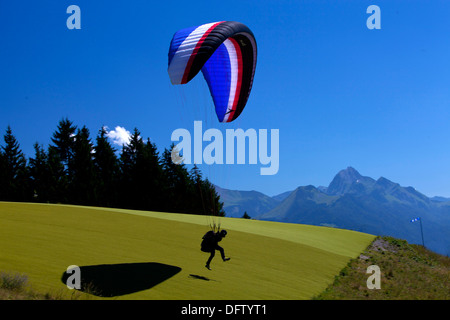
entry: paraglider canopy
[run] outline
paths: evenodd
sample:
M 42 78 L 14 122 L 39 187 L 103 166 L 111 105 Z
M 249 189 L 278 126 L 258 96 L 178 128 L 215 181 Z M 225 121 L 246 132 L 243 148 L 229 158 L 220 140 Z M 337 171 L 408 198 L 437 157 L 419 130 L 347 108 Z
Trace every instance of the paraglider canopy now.
M 168 71 L 172 84 L 186 84 L 198 74 L 201 70 L 208 86 L 215 105 L 216 114 L 220 122 L 230 122 L 234 120 L 240 115 L 246 104 L 251 91 L 256 65 L 257 49 L 254 35 L 248 27 L 239 22 L 221 21 L 184 29 L 177 31 L 172 38 L 169 51 Z

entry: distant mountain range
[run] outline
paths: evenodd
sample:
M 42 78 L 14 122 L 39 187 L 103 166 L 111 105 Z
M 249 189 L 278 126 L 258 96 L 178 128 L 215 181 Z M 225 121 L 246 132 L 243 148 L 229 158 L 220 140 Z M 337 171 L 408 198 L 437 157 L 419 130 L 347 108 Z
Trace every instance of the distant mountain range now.
M 273 209 L 284 199 L 282 195 L 286 194 L 286 198 L 292 192 L 287 192 L 281 195 L 275 197 L 271 197 L 257 191 L 241 191 L 225 189 L 215 186 L 216 190 L 220 196 L 220 200 L 224 202 L 224 209 L 227 217 L 242 217 L 246 211 L 252 218 L 263 214 Z
M 272 197 L 256 191 L 239 191 L 215 187 L 223 202 L 226 215 L 230 217 L 242 217 L 245 211 L 253 219 L 326 226 L 347 229 L 364 232 L 376 235 L 388 235 L 408 240 L 411 243 L 421 244 L 422 240 L 419 222 L 409 222 L 413 218 L 421 217 L 422 221 L 425 246 L 433 251 L 446 255 L 450 255 L 450 199 L 442 197 L 429 198 L 411 187 L 404 187 L 383 177 L 377 180 L 362 175 L 351 166 L 338 173 L 327 187 L 301 186 L 294 190 Z

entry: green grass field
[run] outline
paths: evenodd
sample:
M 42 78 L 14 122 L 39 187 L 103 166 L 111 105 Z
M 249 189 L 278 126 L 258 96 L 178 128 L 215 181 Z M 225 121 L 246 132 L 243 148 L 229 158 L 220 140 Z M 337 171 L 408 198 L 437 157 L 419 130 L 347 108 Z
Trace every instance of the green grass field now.
M 106 277 L 110 283 L 128 288 L 112 295 L 112 299 L 264 299 L 309 299 L 323 291 L 352 257 L 356 257 L 373 241 L 374 236 L 356 232 L 331 228 L 231 218 L 221 218 L 222 228 L 228 230 L 228 235 L 221 243 L 231 260 L 223 263 L 218 252 L 212 263 L 212 272 L 203 267 L 209 255 L 199 250 L 202 236 L 209 228 L 206 216 L 60 205 L 0 202 L 0 271 L 25 273 L 34 290 L 53 293 L 69 297 L 74 291 L 67 288 L 61 279 L 68 266 L 76 265 L 94 272 L 92 277 Z

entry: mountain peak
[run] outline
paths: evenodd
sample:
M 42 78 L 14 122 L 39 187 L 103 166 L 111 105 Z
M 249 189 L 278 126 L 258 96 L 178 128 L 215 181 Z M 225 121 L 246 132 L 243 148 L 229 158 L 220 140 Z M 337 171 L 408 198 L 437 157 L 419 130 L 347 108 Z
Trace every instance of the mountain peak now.
M 346 193 L 352 184 L 360 181 L 363 177 L 357 170 L 350 166 L 345 169 L 340 171 L 334 178 L 328 187 L 327 190 L 328 193 L 337 195 Z
M 350 166 L 345 169 L 340 171 L 338 174 L 342 174 L 346 176 L 350 176 L 359 178 L 362 177 L 360 173 L 355 169 L 352 167 Z

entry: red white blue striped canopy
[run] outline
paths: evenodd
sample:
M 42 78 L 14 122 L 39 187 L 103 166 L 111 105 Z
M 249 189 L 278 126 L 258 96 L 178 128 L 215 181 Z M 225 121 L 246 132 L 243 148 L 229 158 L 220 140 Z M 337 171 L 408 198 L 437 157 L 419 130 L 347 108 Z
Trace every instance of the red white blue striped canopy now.
M 187 83 L 198 74 L 201 70 L 207 83 L 215 105 L 217 115 L 220 122 L 230 122 L 234 120 L 240 115 L 246 104 L 252 87 L 256 64 L 257 50 L 255 38 L 249 28 L 240 22 L 221 21 L 184 29 L 177 31 L 172 38 L 169 51 L 169 62 L 168 71 L 172 84 L 183 84 Z

